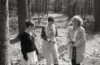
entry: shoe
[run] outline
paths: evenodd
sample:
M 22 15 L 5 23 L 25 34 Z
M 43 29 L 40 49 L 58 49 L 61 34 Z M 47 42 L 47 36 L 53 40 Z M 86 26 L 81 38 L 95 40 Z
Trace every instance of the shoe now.
M 57 65 L 59 64 L 55 64 L 53 65 Z

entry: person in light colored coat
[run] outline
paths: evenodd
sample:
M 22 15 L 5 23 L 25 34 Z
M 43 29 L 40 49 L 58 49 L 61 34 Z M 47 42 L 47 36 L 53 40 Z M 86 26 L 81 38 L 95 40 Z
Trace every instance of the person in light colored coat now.
M 71 19 L 72 23 L 73 26 L 68 27 L 68 32 L 67 36 L 68 44 L 65 46 L 69 47 L 69 54 L 72 64 L 73 65 L 81 65 L 79 64 L 83 61 L 84 55 L 83 55 L 85 51 L 85 47 L 86 39 L 85 29 L 82 27 L 83 21 L 81 17 L 77 15 L 75 16 Z M 72 55 L 73 50 L 73 46 L 76 47 L 76 52 L 75 56 L 76 54 L 76 59 L 75 60 L 71 59 L 73 58 L 73 53 Z M 74 44 L 71 43 L 74 42 Z

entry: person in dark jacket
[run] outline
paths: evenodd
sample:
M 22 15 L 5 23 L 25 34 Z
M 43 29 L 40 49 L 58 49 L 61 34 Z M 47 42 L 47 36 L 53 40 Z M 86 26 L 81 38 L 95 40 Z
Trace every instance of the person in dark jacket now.
M 36 64 L 37 60 L 38 62 L 37 55 L 39 55 L 39 53 L 36 47 L 35 40 L 35 38 L 32 34 L 32 33 L 35 29 L 35 28 L 34 24 L 30 21 L 26 22 L 25 21 L 26 27 L 26 29 L 22 34 L 18 35 L 19 38 L 21 42 L 21 50 L 23 57 L 21 61 L 22 61 L 22 65 L 32 65 Z

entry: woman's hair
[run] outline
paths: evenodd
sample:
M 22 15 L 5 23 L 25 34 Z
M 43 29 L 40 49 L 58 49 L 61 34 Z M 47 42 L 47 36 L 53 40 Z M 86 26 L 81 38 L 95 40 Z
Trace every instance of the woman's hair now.
M 70 20 L 73 22 L 75 20 L 79 21 L 78 22 L 78 26 L 82 26 L 83 24 L 83 19 L 78 15 L 74 15 L 76 16 L 72 16 L 74 17 Z
M 48 17 L 48 22 L 52 21 L 53 22 L 54 22 L 54 18 L 52 17 Z
M 30 21 L 26 22 L 25 23 L 27 28 L 30 26 L 32 26 L 33 28 L 34 24 Z

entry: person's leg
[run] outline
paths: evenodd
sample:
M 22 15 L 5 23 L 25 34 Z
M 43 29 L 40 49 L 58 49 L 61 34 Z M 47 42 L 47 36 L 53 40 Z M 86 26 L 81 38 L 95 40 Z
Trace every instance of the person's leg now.
M 37 61 L 38 63 L 38 58 L 36 52 L 37 51 L 33 51 L 31 54 L 31 63 L 32 65 L 36 65 Z
M 79 65 L 81 64 L 77 64 L 75 65 Z
M 46 65 L 51 65 L 50 57 L 50 53 L 47 53 L 46 58 Z
M 21 56 L 21 65 L 27 65 L 27 61 L 23 58 L 23 54 L 21 54 L 22 58 Z
M 27 65 L 30 65 L 31 63 L 31 54 L 29 53 L 27 53 L 28 58 Z
M 29 59 L 28 60 L 28 65 L 35 65 L 37 61 L 36 51 L 35 53 L 35 51 L 31 51 L 33 52 L 27 53 Z
M 45 52 L 46 54 L 45 53 L 46 61 L 46 65 L 51 65 L 51 60 L 50 59 L 51 55 L 51 51 L 49 46 L 49 42 L 47 45 L 47 47 Z
M 72 64 L 72 65 L 76 65 L 76 63 L 74 59 L 71 60 Z
M 57 51 L 54 44 L 53 46 L 52 44 L 51 53 L 53 58 L 54 64 L 54 65 L 58 65 L 58 58 Z
M 27 65 L 27 61 L 23 58 L 21 60 L 21 65 Z

